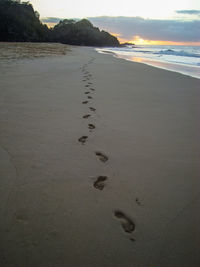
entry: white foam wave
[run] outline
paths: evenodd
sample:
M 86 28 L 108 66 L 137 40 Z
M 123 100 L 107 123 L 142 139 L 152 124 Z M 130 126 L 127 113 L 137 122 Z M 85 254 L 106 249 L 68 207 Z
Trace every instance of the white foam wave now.
M 152 63 L 152 65 L 156 65 L 157 67 L 164 66 L 160 63 L 165 63 L 173 70 L 183 73 L 183 69 L 186 70 L 185 74 L 189 73 L 190 76 L 196 77 L 200 78 L 200 47 L 184 46 L 153 46 L 147 45 L 149 46 L 138 46 L 118 48 L 104 48 L 103 51 L 109 51 L 114 53 L 119 57 L 134 61 L 146 63 L 147 62 L 157 62 L 156 64 Z
M 162 50 L 158 52 L 155 52 L 155 54 L 168 55 L 180 56 L 189 57 L 195 57 L 200 58 L 200 54 L 190 53 L 186 51 L 182 50 L 181 51 L 177 51 L 172 49 L 168 49 L 166 50 Z

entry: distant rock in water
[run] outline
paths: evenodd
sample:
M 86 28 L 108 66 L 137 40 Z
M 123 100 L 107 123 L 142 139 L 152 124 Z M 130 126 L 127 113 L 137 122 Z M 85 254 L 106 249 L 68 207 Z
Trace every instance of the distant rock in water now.
M 77 21 L 65 19 L 59 22 L 53 29 L 49 29 L 46 25 L 41 22 L 39 18 L 39 13 L 33 9 L 32 5 L 27 2 L 22 2 L 10 0 L 0 0 L 0 41 L 17 42 L 58 42 L 66 44 L 76 45 L 93 46 L 120 46 L 118 39 L 107 32 L 98 30 L 99 28 L 94 27 L 90 21 L 84 19 Z
M 135 46 L 135 44 L 131 42 L 124 42 L 126 43 L 122 43 L 121 42 L 120 47 L 132 46 Z

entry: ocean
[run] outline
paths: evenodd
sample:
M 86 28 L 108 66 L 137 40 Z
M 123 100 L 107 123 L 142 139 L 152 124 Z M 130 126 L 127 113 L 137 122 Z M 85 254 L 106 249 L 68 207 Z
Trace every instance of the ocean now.
M 187 75 L 200 79 L 200 46 L 174 46 L 158 45 L 160 46 L 152 45 L 129 45 L 122 48 L 98 48 L 97 51 L 101 53 L 114 53 L 116 57 L 123 58 L 131 61 L 143 63 L 156 67 L 172 71 L 181 73 Z

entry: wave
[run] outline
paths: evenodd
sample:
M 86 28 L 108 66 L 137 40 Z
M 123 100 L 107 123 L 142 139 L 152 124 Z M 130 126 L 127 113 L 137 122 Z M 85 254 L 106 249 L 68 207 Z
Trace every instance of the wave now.
M 152 53 L 152 51 L 150 50 L 146 50 L 142 49 L 142 50 L 140 49 L 139 51 L 137 47 L 131 47 L 127 46 L 122 48 L 121 47 L 117 48 L 119 47 L 106 48 L 106 50 L 109 50 L 123 52 L 129 52 L 144 53 Z
M 113 50 L 126 53 L 129 52 L 137 53 L 148 54 L 160 56 L 165 55 L 172 56 L 189 57 L 200 58 L 200 53 L 194 53 L 189 51 L 181 50 L 168 49 L 162 50 L 155 49 L 151 50 L 146 49 L 142 49 L 138 47 L 127 47 L 123 48 L 114 48 L 110 49 Z
M 200 46 L 196 47 L 188 46 L 179 47 L 175 46 L 135 46 L 131 48 L 130 47 L 126 48 L 127 47 L 119 48 L 104 48 L 103 50 L 106 51 L 114 52 L 117 57 L 122 58 L 133 61 L 140 62 L 157 67 L 166 69 L 188 75 L 200 79 Z M 103 49 L 97 49 L 97 51 L 102 52 Z
M 187 52 L 183 50 L 179 51 L 177 51 L 170 49 L 166 49 L 168 50 L 160 50 L 159 52 L 155 52 L 152 54 L 163 55 L 167 55 L 180 56 L 189 57 L 193 57 L 200 58 L 200 54 L 192 53 Z

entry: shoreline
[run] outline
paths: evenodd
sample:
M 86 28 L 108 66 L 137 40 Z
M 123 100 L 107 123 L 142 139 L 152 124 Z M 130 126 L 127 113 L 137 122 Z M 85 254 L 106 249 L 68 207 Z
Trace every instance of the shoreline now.
M 4 267 L 58 266 L 87 267 L 93 266 L 100 267 L 128 266 L 147 267 L 156 266 L 197 267 L 200 263 L 199 244 L 200 207 L 199 154 L 200 110 L 199 101 L 200 93 L 199 88 L 200 80 L 146 65 L 127 61 L 96 52 L 93 48 L 69 46 L 69 50 L 65 56 L 20 60 L 17 65 L 10 63 L 8 68 L 1 65 L 0 82 L 1 91 L 0 114 L 0 215 L 2 219 L 0 223 L 0 248 L 1 254 L 0 265 Z
M 188 66 L 183 64 L 173 63 L 156 60 L 145 58 L 134 56 L 133 57 L 120 54 L 116 53 L 112 51 L 107 51 L 100 48 L 96 48 L 96 51 L 100 53 L 104 53 L 111 54 L 117 58 L 120 58 L 128 61 L 137 63 L 146 64 L 146 65 L 161 69 L 174 72 L 177 73 L 194 78 L 199 79 L 200 79 L 200 67 L 196 66 Z M 177 69 L 178 67 L 179 69 L 179 70 Z

